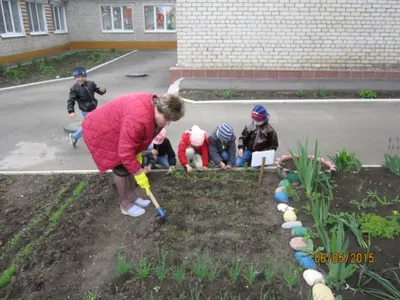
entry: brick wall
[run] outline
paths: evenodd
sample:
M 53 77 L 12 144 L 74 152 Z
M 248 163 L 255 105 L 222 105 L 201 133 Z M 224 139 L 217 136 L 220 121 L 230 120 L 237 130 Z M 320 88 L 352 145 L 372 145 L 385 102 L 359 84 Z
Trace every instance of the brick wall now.
M 143 5 L 146 4 L 152 5 L 163 4 L 175 4 L 175 1 L 169 0 L 140 1 L 124 0 L 115 0 L 111 1 L 107 0 L 69 0 L 67 7 L 67 17 L 71 41 L 156 41 L 176 41 L 176 33 L 144 33 L 144 10 Z M 101 4 L 108 5 L 131 5 L 132 7 L 134 33 L 103 33 L 102 28 L 100 6 Z
M 24 0 L 20 1 L 21 12 L 23 19 L 23 23 L 25 31 L 26 36 L 19 37 L 5 38 L 0 38 L 0 57 L 14 55 L 32 51 L 40 50 L 45 49 L 52 48 L 65 45 L 69 43 L 69 39 L 68 34 L 53 34 L 54 29 L 53 22 L 50 5 L 45 4 L 45 9 L 47 25 L 49 34 L 45 35 L 41 35 L 31 36 L 29 30 L 29 23 L 27 13 L 26 4 Z
M 396 0 L 178 0 L 177 5 L 177 17 L 178 67 L 228 69 L 226 68 L 270 70 L 339 69 L 356 70 L 370 69 L 390 70 L 400 70 L 400 1 Z

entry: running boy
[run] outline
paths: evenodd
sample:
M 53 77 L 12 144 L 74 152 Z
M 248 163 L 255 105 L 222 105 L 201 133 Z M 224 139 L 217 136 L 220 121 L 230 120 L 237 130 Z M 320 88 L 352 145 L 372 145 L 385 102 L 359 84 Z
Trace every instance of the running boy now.
M 96 83 L 87 80 L 87 71 L 83 68 L 77 68 L 73 71 L 73 75 L 76 82 L 70 89 L 69 98 L 67 102 L 67 107 L 70 118 L 73 119 L 76 117 L 75 110 L 75 102 L 77 102 L 80 110 L 82 114 L 83 118 L 90 112 L 97 108 L 98 100 L 94 96 L 94 92 L 100 95 L 104 95 L 106 93 L 106 89 L 103 87 L 97 87 Z M 74 133 L 69 135 L 70 141 L 73 147 L 76 148 L 76 144 L 78 140 L 82 137 L 82 129 L 81 127 Z

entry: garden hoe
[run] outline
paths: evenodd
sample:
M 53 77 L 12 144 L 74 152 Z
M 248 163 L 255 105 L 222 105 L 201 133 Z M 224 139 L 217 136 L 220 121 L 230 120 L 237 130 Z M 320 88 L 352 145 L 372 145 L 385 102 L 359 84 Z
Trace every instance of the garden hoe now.
M 153 194 L 150 191 L 150 198 L 158 213 L 158 218 L 157 222 L 161 225 L 161 224 L 165 223 L 166 219 L 167 219 L 167 215 L 166 213 L 159 205 Z

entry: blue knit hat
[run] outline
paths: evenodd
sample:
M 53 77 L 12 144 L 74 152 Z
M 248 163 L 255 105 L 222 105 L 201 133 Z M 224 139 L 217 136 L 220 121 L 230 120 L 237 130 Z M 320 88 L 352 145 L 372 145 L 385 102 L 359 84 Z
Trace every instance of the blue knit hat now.
M 230 141 L 233 135 L 233 129 L 230 125 L 226 123 L 223 123 L 219 125 L 217 131 L 217 135 L 220 140 L 224 142 L 226 142 Z
M 75 80 L 78 76 L 82 76 L 87 77 L 87 73 L 85 69 L 83 68 L 77 68 L 75 69 L 74 69 L 72 74 L 73 74 Z
M 269 114 L 265 108 L 265 107 L 261 105 L 258 105 L 254 107 L 251 114 L 252 119 L 256 121 L 264 121 L 268 119 Z

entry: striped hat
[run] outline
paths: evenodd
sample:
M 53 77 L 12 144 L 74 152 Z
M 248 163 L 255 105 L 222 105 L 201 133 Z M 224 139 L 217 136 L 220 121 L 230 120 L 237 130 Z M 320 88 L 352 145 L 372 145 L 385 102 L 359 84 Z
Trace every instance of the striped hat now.
M 251 114 L 252 119 L 256 121 L 264 121 L 268 119 L 269 114 L 265 108 L 265 107 L 261 105 L 258 105 L 254 107 Z
M 226 142 L 230 141 L 233 135 L 233 129 L 230 125 L 226 123 L 223 123 L 219 125 L 217 131 L 217 136 L 221 141 Z

